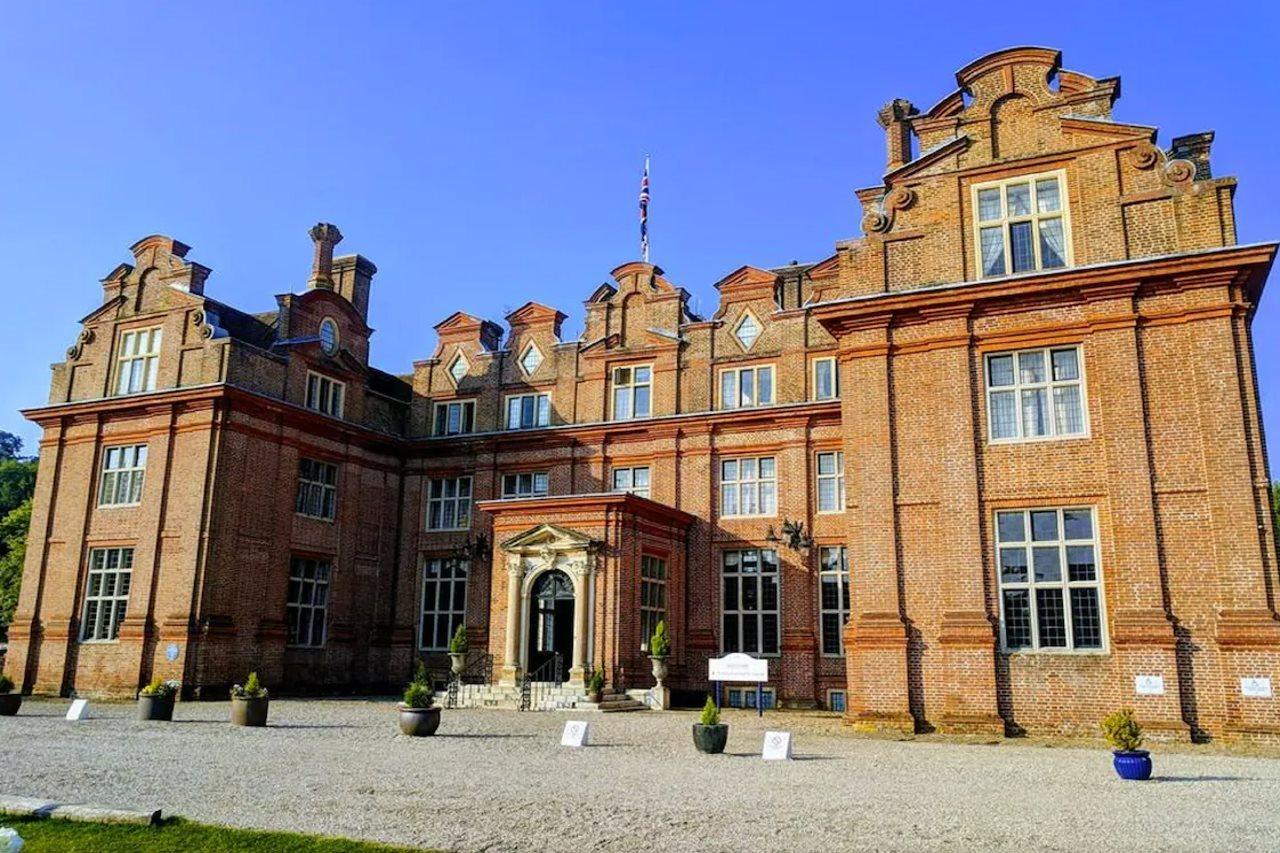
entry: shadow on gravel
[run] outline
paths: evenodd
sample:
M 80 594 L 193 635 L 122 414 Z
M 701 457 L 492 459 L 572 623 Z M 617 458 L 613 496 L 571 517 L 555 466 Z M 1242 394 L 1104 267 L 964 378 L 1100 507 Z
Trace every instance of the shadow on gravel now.
M 319 730 L 334 729 L 359 729 L 366 728 L 366 726 L 346 724 L 287 724 L 271 723 L 266 728 L 281 729 L 291 729 L 302 730 L 315 729 Z
M 1201 776 L 1156 776 L 1151 780 L 1158 782 L 1206 782 L 1229 781 L 1233 782 L 1240 781 L 1259 781 L 1258 777 L 1222 776 L 1203 775 Z
M 533 739 L 539 736 L 532 734 L 488 733 L 437 733 L 433 737 L 452 739 L 510 739 L 514 738 L 525 739 Z

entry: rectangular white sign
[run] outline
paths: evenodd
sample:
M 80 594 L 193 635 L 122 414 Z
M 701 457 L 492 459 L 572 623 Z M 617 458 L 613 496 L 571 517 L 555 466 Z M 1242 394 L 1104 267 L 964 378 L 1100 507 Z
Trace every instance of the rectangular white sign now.
M 586 747 L 589 743 L 589 723 L 581 721 L 568 721 L 565 725 L 564 731 L 562 735 L 561 745 L 572 747 Z
M 1140 695 L 1163 695 L 1165 691 L 1163 677 L 1162 675 L 1137 675 L 1135 678 L 1135 692 Z
M 792 760 L 792 749 L 791 732 L 773 732 L 765 732 L 763 750 L 763 760 Z
M 768 682 L 768 661 L 740 653 L 733 653 L 723 657 L 709 659 L 709 680 L 714 681 L 743 682 Z
M 71 705 L 66 715 L 66 720 L 71 721 L 81 721 L 89 718 L 88 709 L 88 699 L 75 699 Z
M 1271 698 L 1273 693 L 1270 677 L 1253 677 L 1251 678 L 1241 678 L 1241 692 L 1244 697 L 1255 698 Z

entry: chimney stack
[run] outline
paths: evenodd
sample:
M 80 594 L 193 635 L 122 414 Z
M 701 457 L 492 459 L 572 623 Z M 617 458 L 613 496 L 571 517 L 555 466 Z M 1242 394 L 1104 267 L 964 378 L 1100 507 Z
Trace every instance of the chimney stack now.
M 321 222 L 316 225 L 308 232 L 314 244 L 313 264 L 307 289 L 323 288 L 333 290 L 332 273 L 334 247 L 343 239 L 340 230 L 334 225 Z
M 910 123 L 910 117 L 918 114 L 918 110 L 906 99 L 895 99 L 882 107 L 877 115 L 879 124 L 886 130 L 887 142 L 887 171 L 892 171 L 912 160 L 912 131 Z

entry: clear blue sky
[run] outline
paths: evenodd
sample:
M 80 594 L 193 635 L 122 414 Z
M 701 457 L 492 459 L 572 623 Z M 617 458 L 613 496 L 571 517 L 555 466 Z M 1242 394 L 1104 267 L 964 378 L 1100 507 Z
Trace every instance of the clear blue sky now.
M 337 223 L 347 237 L 339 251 L 364 253 L 378 265 L 371 307 L 375 364 L 396 373 L 433 352 L 433 325 L 457 309 L 496 319 L 531 298 L 568 312 L 567 336 L 581 330 L 582 302 L 617 264 L 637 256 L 636 196 L 643 154 L 653 153 L 652 257 L 709 312 L 716 306 L 712 283 L 741 264 L 770 265 L 827 257 L 838 239 L 857 236 L 860 211 L 852 189 L 873 184 L 882 171 L 884 142 L 874 114 L 887 99 L 906 96 L 923 109 L 953 89 L 955 69 L 992 50 L 1023 43 L 1061 48 L 1066 67 L 1095 76 L 1123 76 L 1117 118 L 1161 126 L 1160 139 L 1213 128 L 1215 173 L 1241 178 L 1236 200 L 1241 242 L 1280 239 L 1280 79 L 1274 64 L 1280 33 L 1276 11 L 1260 3 L 1026 4 L 963 17 L 895 3 L 414 3 L 309 3 L 8 3 L 0 13 L 0 251 L 5 267 L 0 325 L 0 428 L 37 438 L 15 411 L 46 399 L 49 363 L 60 359 L 78 331 L 77 320 L 100 303 L 99 283 L 139 237 L 159 231 L 193 245 L 189 258 L 214 268 L 207 292 L 248 311 L 274 308 L 273 294 L 303 288 L 311 258 L 307 228 L 319 219 Z M 1280 444 L 1280 271 L 1254 325 L 1273 460 Z

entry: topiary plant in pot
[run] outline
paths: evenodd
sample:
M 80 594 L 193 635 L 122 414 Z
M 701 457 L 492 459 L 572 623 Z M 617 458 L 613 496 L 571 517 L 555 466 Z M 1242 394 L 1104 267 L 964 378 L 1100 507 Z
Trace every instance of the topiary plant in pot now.
M 711 696 L 708 696 L 700 717 L 699 723 L 693 724 L 692 733 L 694 744 L 699 751 L 708 754 L 718 754 L 723 752 L 727 743 L 728 725 L 720 722 L 720 712 Z
M 231 687 L 231 722 L 238 726 L 261 727 L 266 725 L 269 708 L 269 697 L 267 689 L 261 685 L 256 672 L 251 672 L 243 686 L 238 684 Z
M 1151 777 L 1153 767 L 1149 752 L 1139 748 L 1144 740 L 1141 726 L 1135 718 L 1132 709 L 1125 708 L 1110 715 L 1102 721 L 1101 726 L 1106 739 L 1113 749 L 1113 766 L 1120 777 L 1129 780 L 1146 780 Z
M 591 675 L 587 685 L 587 695 L 588 701 L 597 704 L 601 701 L 601 697 L 604 685 L 604 675 L 602 670 L 598 669 Z
M 172 721 L 175 699 L 181 683 L 174 681 L 166 681 L 157 677 L 139 691 L 137 714 L 139 720 L 148 721 Z
M 22 702 L 22 694 L 14 691 L 14 682 L 6 675 L 0 673 L 0 716 L 13 716 L 17 714 Z
M 460 624 L 449 642 L 449 654 L 451 661 L 451 672 L 456 676 L 461 673 L 465 665 L 466 656 L 469 649 L 469 641 L 465 625 Z
M 433 735 L 439 727 L 441 716 L 441 709 L 434 704 L 434 689 L 423 663 L 419 662 L 417 671 L 414 678 L 406 688 L 402 702 L 399 706 L 399 725 L 403 734 L 416 737 Z
M 664 619 L 657 623 L 654 633 L 649 642 L 649 652 L 652 663 L 652 673 L 659 688 L 668 676 L 668 666 L 667 661 L 671 644 Z

